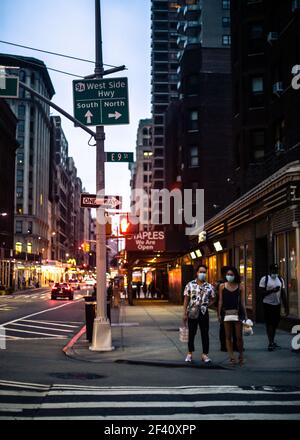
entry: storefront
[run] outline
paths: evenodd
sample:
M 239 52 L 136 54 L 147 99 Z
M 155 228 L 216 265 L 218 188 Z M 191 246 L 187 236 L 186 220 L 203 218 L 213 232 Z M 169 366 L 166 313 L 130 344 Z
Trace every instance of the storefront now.
M 287 318 L 291 321 L 300 319 L 300 267 L 299 263 L 300 247 L 300 164 L 296 162 L 285 167 L 229 206 L 205 224 L 205 240 L 200 239 L 190 254 L 199 256 L 193 260 L 194 267 L 201 262 L 209 267 L 209 281 L 213 283 L 220 279 L 221 267 L 227 265 L 233 265 L 239 270 L 246 293 L 246 304 L 249 315 L 258 321 L 263 320 L 262 298 L 258 288 L 260 278 L 268 273 L 269 265 L 274 262 L 278 262 L 280 269 L 280 274 L 284 279 L 288 296 L 289 314 Z

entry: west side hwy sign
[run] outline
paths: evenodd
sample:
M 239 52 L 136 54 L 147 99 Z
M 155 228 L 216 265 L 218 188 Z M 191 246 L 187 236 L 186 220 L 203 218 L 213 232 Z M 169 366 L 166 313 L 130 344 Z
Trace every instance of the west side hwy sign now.
M 87 194 L 81 194 L 81 207 L 84 208 L 92 208 L 103 207 L 107 209 L 122 209 L 122 197 L 120 196 L 103 196 L 103 197 L 95 195 Z
M 128 91 L 128 78 L 115 78 L 113 79 L 103 79 L 77 80 L 73 81 L 74 116 L 78 120 L 83 124 L 87 126 L 106 125 L 112 125 L 129 124 Z

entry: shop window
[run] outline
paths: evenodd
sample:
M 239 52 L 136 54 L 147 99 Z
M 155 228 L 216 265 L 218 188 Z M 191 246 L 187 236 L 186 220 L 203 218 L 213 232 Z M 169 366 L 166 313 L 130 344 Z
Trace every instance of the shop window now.
M 208 263 L 209 272 L 208 275 L 208 281 L 211 283 L 215 283 L 217 280 L 217 257 L 218 256 L 214 255 L 210 257 L 209 256 Z
M 245 254 L 246 260 L 245 275 L 245 292 L 246 304 L 247 306 L 252 308 L 253 300 L 252 290 L 253 274 L 253 258 L 252 247 L 250 243 L 246 245 L 245 250 L 246 256 Z
M 27 243 L 27 253 L 32 254 L 32 243 Z

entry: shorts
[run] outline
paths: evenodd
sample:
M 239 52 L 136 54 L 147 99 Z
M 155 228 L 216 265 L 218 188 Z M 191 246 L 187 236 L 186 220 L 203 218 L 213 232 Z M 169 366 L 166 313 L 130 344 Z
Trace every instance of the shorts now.
M 280 319 L 281 305 L 273 305 L 264 303 L 263 305 L 264 307 L 264 313 L 265 323 L 276 327 L 279 325 Z

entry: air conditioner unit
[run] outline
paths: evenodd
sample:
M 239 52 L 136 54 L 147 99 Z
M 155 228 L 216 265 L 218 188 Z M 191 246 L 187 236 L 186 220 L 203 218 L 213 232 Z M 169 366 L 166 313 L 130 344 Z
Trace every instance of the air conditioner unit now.
M 271 43 L 274 41 L 278 40 L 279 35 L 278 32 L 269 32 L 267 39 L 268 42 Z
M 283 92 L 283 83 L 281 82 L 276 82 L 275 84 L 274 82 L 273 88 L 273 92 L 274 94 L 278 94 Z
M 293 12 L 300 11 L 300 0 L 293 0 L 292 5 L 292 10 Z
M 275 153 L 278 154 L 285 152 L 285 149 L 283 143 L 279 141 L 278 140 L 275 144 Z

